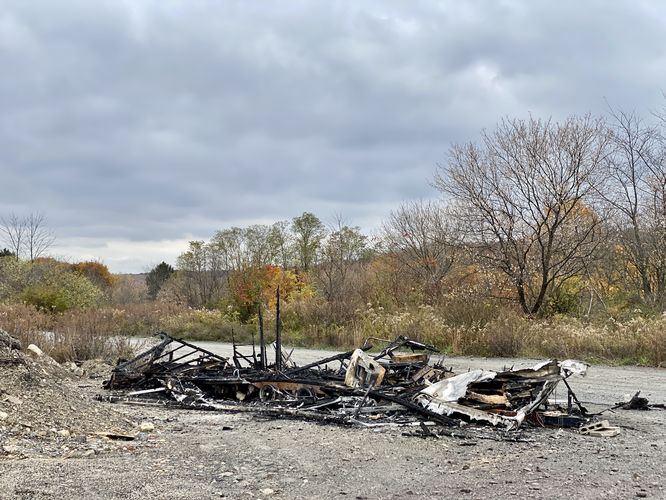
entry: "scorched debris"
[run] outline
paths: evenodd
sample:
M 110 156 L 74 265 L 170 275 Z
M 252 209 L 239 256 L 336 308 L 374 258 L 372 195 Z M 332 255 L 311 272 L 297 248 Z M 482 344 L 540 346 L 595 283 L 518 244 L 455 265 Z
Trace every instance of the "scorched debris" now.
M 573 374 L 584 375 L 587 365 L 574 361 L 547 361 L 527 369 L 499 371 L 475 370 L 455 376 L 439 362 L 431 363 L 431 354 L 439 352 L 435 347 L 401 336 L 390 342 L 377 339 L 386 347 L 371 355 L 372 346 L 368 342 L 360 348 L 327 357 L 303 366 L 297 366 L 279 343 L 242 346 L 234 344 L 232 358 L 222 357 L 188 342 L 162 334 L 159 343 L 131 360 L 118 364 L 104 385 L 113 394 L 101 397 L 107 401 L 165 405 L 210 410 L 249 411 L 269 416 L 302 418 L 328 422 L 369 426 L 388 425 L 422 425 L 426 422 L 458 427 L 462 421 L 477 421 L 508 429 L 516 429 L 526 420 L 540 424 L 549 423 L 576 426 L 587 421 L 585 408 L 576 399 L 566 379 Z M 562 380 L 566 385 L 569 397 L 566 408 L 553 407 L 548 398 Z M 276 362 L 268 363 L 268 351 L 272 347 Z

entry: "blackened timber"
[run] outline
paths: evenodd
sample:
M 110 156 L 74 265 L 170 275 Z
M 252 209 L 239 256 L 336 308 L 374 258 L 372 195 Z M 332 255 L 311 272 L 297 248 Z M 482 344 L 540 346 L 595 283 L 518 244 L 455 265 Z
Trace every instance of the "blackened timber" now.
M 562 380 L 567 388 L 568 392 L 568 397 L 573 398 L 581 413 L 584 416 L 588 415 L 588 411 L 580 402 L 570 386 L 567 380 L 567 377 L 562 377 Z
M 261 303 L 259 301 L 258 308 L 258 314 L 259 332 L 260 354 L 260 368 L 265 369 L 267 365 L 264 334 L 263 319 Z
M 293 369 L 288 372 L 289 375 L 293 375 L 300 372 L 335 361 L 339 361 L 350 358 L 354 351 L 348 351 L 343 353 L 342 353 L 331 356 L 297 368 Z M 363 351 L 366 351 L 372 348 L 372 345 L 367 345 L 362 348 Z
M 173 341 L 175 341 L 191 348 L 197 351 L 203 352 L 209 356 L 214 358 L 220 361 L 226 362 L 229 360 L 212 352 L 200 347 L 185 341 L 179 338 L 170 337 L 168 334 L 162 332 L 161 335 Z
M 276 292 L 276 326 L 275 324 L 276 332 L 276 360 L 275 364 L 277 372 L 282 370 L 282 349 L 281 334 L 280 311 L 280 289 L 278 285 Z
M 252 333 L 252 350 L 253 364 L 252 366 L 256 368 L 258 366 L 256 354 L 255 339 L 254 334 L 254 330 Z
M 190 362 L 197 361 L 199 365 L 206 361 L 217 361 L 226 366 L 229 360 L 183 340 L 174 338 L 163 332 L 159 332 L 161 339 L 160 343 L 132 359 L 119 364 L 112 370 L 112 376 L 106 385 L 110 388 L 117 384 L 127 385 L 121 380 L 127 378 L 137 378 L 136 383 L 141 377 L 145 382 L 147 373 L 159 371 L 180 370 L 193 366 Z M 193 350 L 174 359 L 173 353 L 186 347 Z M 175 362 L 197 354 L 201 357 L 181 364 Z M 165 348 L 172 343 L 179 344 L 173 349 L 164 353 Z

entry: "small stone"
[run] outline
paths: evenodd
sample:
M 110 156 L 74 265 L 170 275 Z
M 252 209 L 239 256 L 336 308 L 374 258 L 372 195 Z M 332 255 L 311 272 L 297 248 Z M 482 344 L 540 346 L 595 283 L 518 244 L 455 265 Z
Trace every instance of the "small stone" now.
M 32 344 L 28 345 L 27 350 L 32 354 L 38 357 L 42 357 L 44 354 L 42 350 L 37 346 L 35 344 Z
M 260 490 L 260 492 L 265 496 L 269 496 L 274 494 L 274 490 L 270 488 L 265 488 Z
M 85 458 L 93 456 L 96 454 L 95 450 L 91 449 L 85 451 L 82 456 Z
M 155 430 L 155 425 L 151 422 L 142 422 L 139 427 L 140 432 L 151 432 Z
M 8 413 L 4 412 L 5 411 L 0 411 L 0 420 L 4 420 L 8 418 Z
M 17 454 L 19 451 L 19 447 L 15 445 L 4 445 L 3 448 L 4 452 L 10 454 Z
M 11 395 L 6 395 L 3 400 L 14 406 L 20 405 L 24 402 L 19 398 L 15 397 Z
M 70 437 L 70 431 L 66 429 L 62 429 L 62 430 L 57 431 L 57 434 L 63 437 Z

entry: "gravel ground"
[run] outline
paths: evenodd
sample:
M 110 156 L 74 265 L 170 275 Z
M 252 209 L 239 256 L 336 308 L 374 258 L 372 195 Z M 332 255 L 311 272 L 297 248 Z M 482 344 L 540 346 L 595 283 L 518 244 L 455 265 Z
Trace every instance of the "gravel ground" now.
M 611 423 L 623 427 L 620 435 L 613 438 L 590 438 L 571 430 L 529 429 L 519 435 L 524 442 L 494 441 L 494 431 L 481 430 L 471 439 L 446 437 L 424 439 L 403 435 L 404 429 L 375 430 L 329 426 L 290 420 L 265 420 L 246 414 L 226 414 L 101 404 L 121 411 L 133 422 L 150 421 L 155 425 L 155 431 L 139 433 L 137 440 L 126 442 L 112 441 L 84 456 L 76 453 L 69 458 L 44 456 L 19 459 L 0 456 L 0 498 L 121 498 L 125 499 L 160 498 L 170 499 L 233 498 L 512 498 L 519 497 L 542 498 L 666 498 L 666 411 L 618 411 L 606 414 Z M 582 400 L 610 406 L 639 390 L 654 403 L 666 403 L 666 369 L 592 366 L 587 377 L 572 379 L 574 389 Z M 472 367 L 500 369 L 504 366 L 529 364 L 529 360 L 450 358 L 445 363 L 459 371 Z M 297 359 L 302 362 L 322 356 L 322 351 L 298 351 Z M 91 387 L 79 389 L 91 396 L 98 389 Z M 212 347 L 223 355 L 228 346 L 216 345 Z M 588 405 L 595 411 L 602 406 Z

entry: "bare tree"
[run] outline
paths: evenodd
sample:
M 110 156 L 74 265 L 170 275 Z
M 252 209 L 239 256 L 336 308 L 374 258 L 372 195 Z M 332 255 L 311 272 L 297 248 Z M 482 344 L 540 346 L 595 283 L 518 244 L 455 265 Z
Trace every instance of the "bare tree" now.
M 598 191 L 610 208 L 612 221 L 619 241 L 630 264 L 635 270 L 640 281 L 638 288 L 643 298 L 654 303 L 661 301 L 666 293 L 666 168 L 659 130 L 655 127 L 646 125 L 635 112 L 618 111 L 611 109 L 612 152 L 607 159 L 605 171 L 605 182 Z
M 0 218 L 0 234 L 4 243 L 14 255 L 17 261 L 19 259 L 24 247 L 27 229 L 24 219 L 13 213 L 8 216 Z
M 601 166 L 607 154 L 609 138 L 603 122 L 588 117 L 573 117 L 560 124 L 551 121 L 507 119 L 501 122 L 493 133 L 484 133 L 480 144 L 453 145 L 447 166 L 439 169 L 435 179 L 435 186 L 451 197 L 456 216 L 465 225 L 467 242 L 477 249 L 479 257 L 507 275 L 514 286 L 519 304 L 526 314 L 536 314 L 541 311 L 550 287 L 579 273 L 593 256 L 599 242 L 600 220 L 592 206 L 596 185 L 600 182 Z
M 55 237 L 50 229 L 46 225 L 46 216 L 42 213 L 31 213 L 24 219 L 25 231 L 25 245 L 28 258 L 32 261 L 41 256 L 55 243 Z
M 211 244 L 207 244 L 203 241 L 190 241 L 189 250 L 180 255 L 177 260 L 177 267 L 179 271 L 181 289 L 180 294 L 186 297 L 189 305 L 194 306 L 201 306 L 219 298 L 223 288 L 223 277 L 225 273 L 222 264 L 222 260 Z
M 210 245 L 213 252 L 217 254 L 222 266 L 226 270 L 240 270 L 247 264 L 247 256 L 245 251 L 244 236 L 244 229 L 237 227 L 231 227 L 217 232 L 212 239 Z
M 3 240 L 8 246 L 15 256 L 17 260 L 24 254 L 31 262 L 42 255 L 55 243 L 55 237 L 50 229 L 46 224 L 46 216 L 40 212 L 32 213 L 25 217 L 20 217 L 13 213 L 8 216 L 0 219 L 0 234 L 4 236 Z
M 349 285 L 353 270 L 360 262 L 367 250 L 367 237 L 362 234 L 359 227 L 350 227 L 344 224 L 342 218 L 338 216 L 336 226 L 332 228 L 327 238 L 321 246 L 316 271 L 316 278 L 325 298 L 330 302 L 343 300 L 350 290 Z
M 276 221 L 271 227 L 270 233 L 268 237 L 269 243 L 275 264 L 285 269 L 290 268 L 294 263 L 294 256 L 293 237 L 289 230 L 290 223 L 287 221 Z
M 255 224 L 243 229 L 243 237 L 246 255 L 248 261 L 251 266 L 264 266 L 273 262 L 277 259 L 271 244 L 270 236 L 271 232 L 271 226 L 260 224 Z
M 427 300 L 435 301 L 440 297 L 444 278 L 450 271 L 455 258 L 455 246 L 453 242 L 453 232 L 450 221 L 441 205 L 428 201 L 416 201 L 402 204 L 397 210 L 392 212 L 383 224 L 383 238 L 386 248 L 401 266 L 398 272 L 407 274 L 422 290 Z

